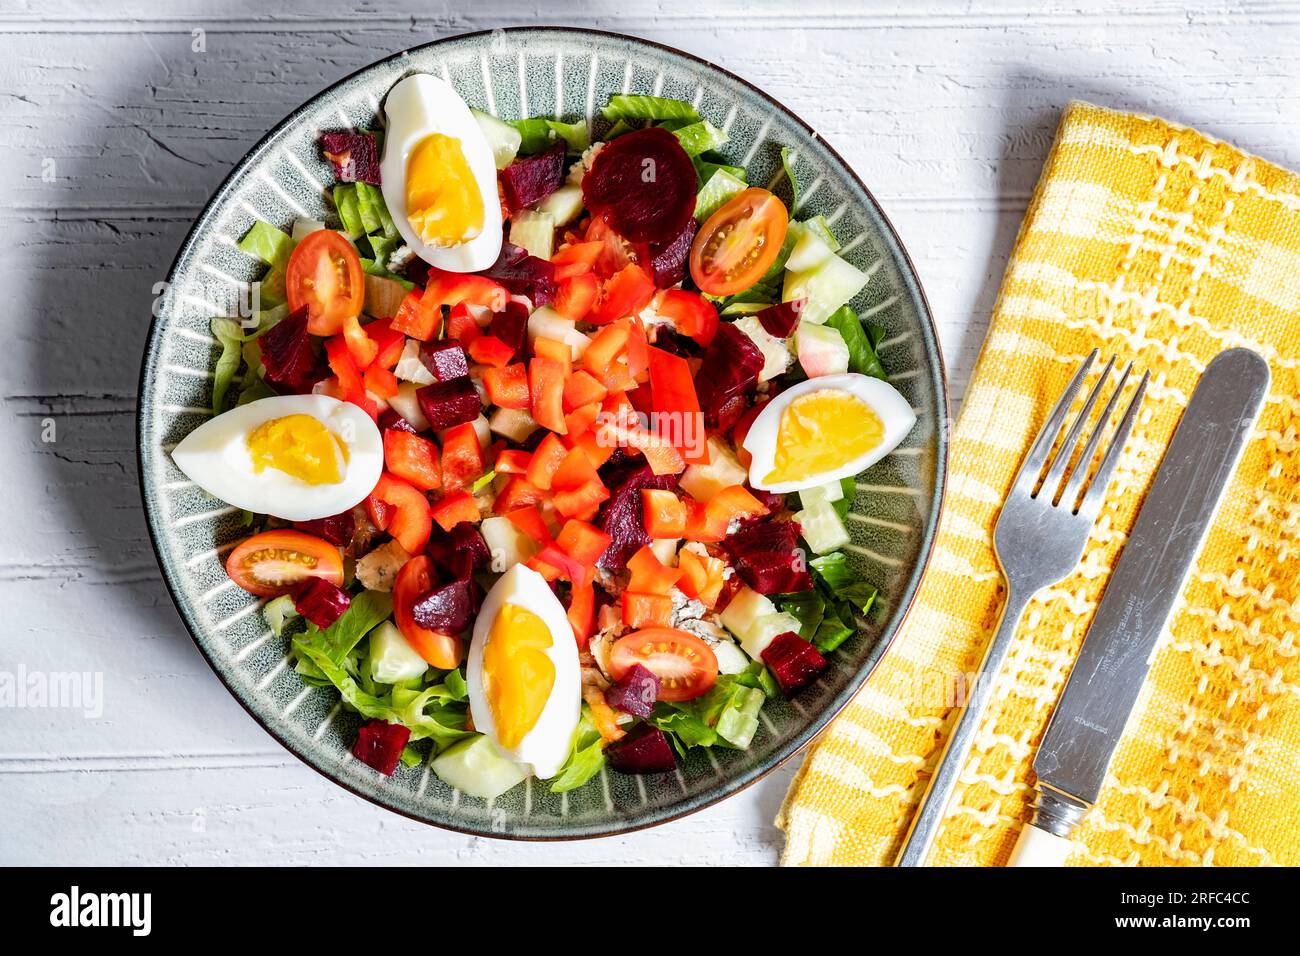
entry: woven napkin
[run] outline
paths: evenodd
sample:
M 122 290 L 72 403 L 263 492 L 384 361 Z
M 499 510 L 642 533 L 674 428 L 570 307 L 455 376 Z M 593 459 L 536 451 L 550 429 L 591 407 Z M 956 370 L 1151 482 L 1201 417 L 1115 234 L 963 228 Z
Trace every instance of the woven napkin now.
M 1300 779 L 1300 444 L 1300 177 L 1192 130 L 1152 118 L 1076 103 L 1067 108 L 1015 246 L 985 344 L 953 434 L 948 495 L 934 556 L 915 605 L 893 647 L 857 697 L 810 751 L 777 821 L 787 834 L 784 864 L 889 864 L 951 726 L 953 690 L 974 670 L 995 623 L 1004 591 L 992 548 L 992 528 L 1019 463 L 1072 372 L 1093 347 L 1153 372 L 1149 394 L 1077 573 L 1032 601 L 1007 661 L 1008 689 L 988 708 L 932 855 L 933 865 L 1003 865 L 1029 812 L 1032 757 L 1154 471 L 1203 369 L 1215 354 L 1234 345 L 1255 349 L 1270 363 L 1273 379 L 1260 421 L 1154 656 L 1153 666 L 1096 806 L 1076 834 L 1070 865 L 1300 864 L 1300 829 L 1295 825 Z

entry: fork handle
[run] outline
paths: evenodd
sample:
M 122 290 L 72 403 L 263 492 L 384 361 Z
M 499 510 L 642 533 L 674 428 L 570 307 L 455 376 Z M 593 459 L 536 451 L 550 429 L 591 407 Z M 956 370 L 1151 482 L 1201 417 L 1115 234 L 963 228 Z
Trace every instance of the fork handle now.
M 923 866 L 936 838 L 949 801 L 966 762 L 983 714 L 1028 602 L 1029 595 L 1009 582 L 1008 593 L 997 628 L 984 653 L 974 686 L 952 729 L 932 776 L 930 784 L 913 817 L 901 851 L 895 862 L 897 866 Z

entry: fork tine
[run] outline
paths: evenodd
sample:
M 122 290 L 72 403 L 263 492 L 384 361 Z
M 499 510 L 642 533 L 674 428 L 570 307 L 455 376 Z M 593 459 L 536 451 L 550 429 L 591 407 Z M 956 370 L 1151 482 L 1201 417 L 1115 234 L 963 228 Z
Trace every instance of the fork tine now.
M 1129 362 L 1121 374 L 1117 384 L 1098 419 L 1097 425 L 1086 443 L 1075 468 L 1067 480 L 1060 500 L 1075 505 L 1084 482 L 1087 478 L 1099 444 L 1133 369 L 1133 363 Z
M 1089 393 L 1082 407 L 1071 426 L 1055 456 L 1050 463 L 1040 493 L 1048 493 L 1050 501 L 1055 501 L 1056 492 L 1064 474 L 1072 459 L 1083 430 L 1090 418 L 1093 409 L 1107 382 L 1116 360 L 1113 354 L 1101 372 L 1098 380 Z
M 1068 383 L 1038 435 L 1030 451 L 1024 459 L 1012 487 L 1029 493 L 1033 491 L 1037 478 L 1063 424 L 1066 415 L 1082 383 L 1100 352 L 1094 348 Z M 1023 487 L 1027 482 L 1028 488 Z
M 1143 376 L 1105 452 L 1095 477 L 1085 492 L 1077 510 L 1090 518 L 1095 517 L 1119 458 L 1131 432 L 1138 411 L 1143 401 L 1150 377 L 1149 369 Z

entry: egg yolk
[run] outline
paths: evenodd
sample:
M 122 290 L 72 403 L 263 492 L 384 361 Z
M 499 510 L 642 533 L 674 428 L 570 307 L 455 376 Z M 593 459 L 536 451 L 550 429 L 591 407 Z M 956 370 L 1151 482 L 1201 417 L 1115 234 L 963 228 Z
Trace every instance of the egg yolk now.
M 254 472 L 259 474 L 269 466 L 312 485 L 341 482 L 340 451 L 346 454 L 346 449 L 333 433 L 314 417 L 304 414 L 294 414 L 265 421 L 247 436 L 247 445 L 252 457 Z
M 763 479 L 768 483 L 801 480 L 835 469 L 871 450 L 883 440 L 884 424 L 868 404 L 847 391 L 821 388 L 795 398 L 781 414 L 776 441 L 773 470 Z
M 546 652 L 552 645 L 552 635 L 543 621 L 535 614 L 519 606 L 507 603 L 501 609 L 494 620 L 484 648 L 483 669 L 486 696 L 496 726 L 498 743 L 505 748 L 516 747 L 536 723 L 550 695 L 555 682 L 555 666 Z
M 441 246 L 460 244 L 479 235 L 484 225 L 484 209 L 479 185 L 462 151 L 460 140 L 438 133 L 432 133 L 419 141 L 408 158 L 405 191 L 408 220 L 426 243 Z

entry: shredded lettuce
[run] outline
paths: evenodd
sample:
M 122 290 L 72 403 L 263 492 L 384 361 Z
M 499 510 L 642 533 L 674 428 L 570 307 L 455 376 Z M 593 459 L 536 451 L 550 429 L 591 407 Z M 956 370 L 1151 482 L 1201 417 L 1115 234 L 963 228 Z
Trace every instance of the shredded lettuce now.
M 476 480 L 474 482 L 471 487 L 471 494 L 476 494 L 492 483 L 496 476 L 495 470 L 486 473 Z
M 286 594 L 273 599 L 266 604 L 263 609 L 263 616 L 274 635 L 278 637 L 282 636 L 286 627 L 300 616 L 297 610 L 292 596 Z
M 564 140 L 569 153 L 582 153 L 590 144 L 590 133 L 588 125 L 585 120 L 572 123 L 567 123 L 556 120 L 545 120 L 546 124 L 550 132 Z
M 685 101 L 669 98 L 644 95 L 626 94 L 617 94 L 612 96 L 602 112 L 604 118 L 612 122 L 642 120 L 658 121 L 669 120 L 686 120 L 690 122 L 698 121 L 700 116 L 696 109 Z
M 717 169 L 697 194 L 695 212 L 696 221 L 703 222 L 735 195 L 746 188 L 744 182 L 723 169 Z
M 789 184 L 791 193 L 791 199 L 789 208 L 792 216 L 797 209 L 799 204 L 798 194 L 799 190 L 795 169 L 797 162 L 797 155 L 789 146 L 783 146 L 780 151 L 782 166 Z
M 335 184 L 332 191 L 332 197 L 342 225 L 342 231 L 348 239 L 355 241 L 366 233 L 365 224 L 360 207 L 360 201 L 354 184 Z
M 674 132 L 685 152 L 690 156 L 694 157 L 718 148 L 728 142 L 728 138 L 725 133 L 704 119 L 681 127 Z
M 389 593 L 366 590 L 353 597 L 348 608 L 334 623 L 323 630 L 311 624 L 300 641 L 324 653 L 334 664 L 340 664 L 372 629 L 392 615 L 392 599 Z M 300 640 L 295 640 L 296 647 Z
M 779 609 L 794 616 L 800 623 L 800 636 L 806 640 L 812 640 L 820 627 L 825 613 L 826 602 L 816 589 L 808 591 L 782 595 L 777 598 L 776 602 Z
M 707 183 L 714 173 L 721 170 L 747 185 L 747 173 L 744 167 L 712 162 L 697 156 L 692 158 L 701 185 Z
M 237 245 L 239 249 L 270 266 L 282 265 L 286 263 L 292 251 L 294 244 L 289 234 L 261 220 L 257 220 Z
M 212 400 L 212 410 L 215 416 L 221 414 L 224 409 L 226 395 L 242 363 L 244 339 L 243 329 L 236 320 L 219 316 L 211 320 L 211 331 L 223 349 L 215 364 Z
M 521 120 L 505 121 L 521 134 L 521 143 L 518 151 L 520 155 L 529 155 L 538 153 L 546 149 L 551 143 L 551 128 L 547 120 L 540 118 L 530 118 Z
M 552 779 L 550 788 L 552 793 L 563 793 L 580 787 L 597 774 L 605 764 L 604 742 L 590 719 L 588 708 L 584 705 L 582 711 L 582 717 L 575 731 L 570 754 L 557 776 Z
M 809 561 L 818 581 L 818 590 L 825 603 L 823 618 L 810 638 L 822 654 L 834 650 L 856 631 L 855 611 L 865 613 L 871 608 L 879 592 L 875 587 L 857 578 L 848 566 L 847 557 L 841 552 L 835 551 Z
M 884 380 L 887 376 L 873 345 L 880 340 L 876 327 L 866 328 L 851 307 L 845 304 L 829 316 L 825 324 L 838 330 L 849 349 L 849 371 L 866 375 Z

